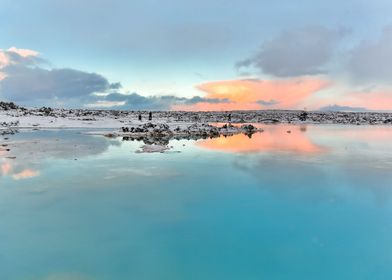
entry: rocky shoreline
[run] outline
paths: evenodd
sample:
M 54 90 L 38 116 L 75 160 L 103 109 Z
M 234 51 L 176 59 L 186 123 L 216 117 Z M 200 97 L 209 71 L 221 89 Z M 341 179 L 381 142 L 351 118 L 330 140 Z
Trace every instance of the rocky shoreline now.
M 238 123 L 298 123 L 321 124 L 376 125 L 392 125 L 392 113 L 382 112 L 329 112 L 311 111 L 281 110 L 261 110 L 259 111 L 240 111 L 198 112 L 176 111 L 160 111 L 152 112 L 152 122 L 169 124 L 182 123 L 194 124 L 223 122 Z M 45 107 L 37 109 L 29 109 L 18 106 L 13 103 L 0 102 L 0 122 L 13 123 L 20 127 L 97 127 L 118 128 L 135 124 L 143 124 L 148 122 L 149 111 L 96 110 L 82 109 L 60 109 Z
M 264 132 L 260 124 L 328 124 L 351 125 L 369 125 L 392 126 L 392 113 L 370 112 L 315 112 L 280 110 L 252 111 L 210 112 L 193 112 L 161 111 L 157 112 L 139 111 L 96 110 L 78 109 L 56 109 L 45 107 L 37 109 L 29 109 L 17 106 L 13 103 L 0 102 L 0 135 L 8 135 L 16 133 L 21 129 L 31 129 L 35 130 L 44 129 L 80 128 L 87 129 L 84 133 L 116 138 L 120 137 L 125 141 L 140 141 L 145 144 L 139 152 L 164 152 L 168 149 L 169 141 L 175 139 L 180 140 L 184 139 L 193 140 L 232 136 L 241 133 L 251 137 L 255 133 Z
M 194 124 L 187 126 L 178 126 L 172 130 L 168 124 L 155 124 L 150 122 L 142 125 L 127 127 L 122 127 L 119 131 L 115 132 L 105 133 L 104 136 L 112 138 L 122 137 L 123 141 L 142 141 L 147 145 L 151 145 L 155 144 L 160 145 L 165 145 L 169 144 L 169 141 L 174 139 L 179 140 L 195 140 L 220 137 L 221 136 L 231 136 L 237 134 L 242 133 L 250 137 L 255 133 L 259 132 L 263 132 L 263 129 L 255 127 L 251 124 L 246 124 L 239 126 L 235 126 L 231 124 L 225 124 L 221 126 L 201 123 L 203 124 L 194 123 Z
M 192 135 L 196 136 L 243 132 L 237 127 L 213 127 L 210 123 L 220 123 L 243 124 L 249 123 L 272 124 L 330 124 L 353 125 L 392 125 L 392 113 L 380 112 L 330 112 L 283 110 L 242 111 L 220 112 L 155 111 L 157 112 L 139 111 L 68 109 L 59 109 L 44 107 L 37 109 L 29 109 L 18 106 L 13 103 L 0 102 L 0 131 L 11 131 L 16 129 L 31 128 L 98 128 L 119 129 L 122 133 L 136 136 L 141 133 L 151 133 L 151 130 L 157 130 L 162 136 L 166 134 L 181 135 Z M 244 126 L 241 130 L 247 130 Z

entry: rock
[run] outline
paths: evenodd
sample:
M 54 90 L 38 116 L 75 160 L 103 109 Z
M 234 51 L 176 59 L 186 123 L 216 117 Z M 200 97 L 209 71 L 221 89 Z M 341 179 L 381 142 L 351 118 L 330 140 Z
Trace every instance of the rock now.
M 111 138 L 115 138 L 118 136 L 112 133 L 108 133 L 104 135 L 106 137 Z
M 299 120 L 304 121 L 306 121 L 308 117 L 308 113 L 305 111 L 303 111 L 299 116 Z
M 143 145 L 140 150 L 137 150 L 136 153 L 154 153 L 158 152 L 161 153 L 166 152 L 164 151 L 171 149 L 168 146 L 164 145 L 158 145 L 152 144 L 154 145 Z
M 257 130 L 257 128 L 251 124 L 247 124 L 249 125 L 242 125 L 241 128 L 243 130 L 246 132 L 253 132 Z
M 24 109 L 25 111 L 25 108 L 17 106 L 17 105 L 12 102 L 0 102 L 0 110 L 8 111 L 9 110 L 16 110 L 20 108 L 20 109 Z
M 53 109 L 49 107 L 41 107 L 38 111 L 43 113 L 48 116 L 51 112 L 52 114 Z

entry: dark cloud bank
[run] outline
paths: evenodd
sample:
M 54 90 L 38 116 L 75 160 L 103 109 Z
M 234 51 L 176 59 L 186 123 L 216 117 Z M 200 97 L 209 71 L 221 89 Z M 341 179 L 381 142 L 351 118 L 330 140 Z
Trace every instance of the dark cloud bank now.
M 112 107 L 117 109 L 138 110 L 169 110 L 173 104 L 194 104 L 200 102 L 217 103 L 228 102 L 228 99 L 211 99 L 195 96 L 191 98 L 177 97 L 173 95 L 153 96 L 146 97 L 135 93 L 129 94 L 125 94 L 117 92 L 122 88 L 121 83 L 110 83 L 104 76 L 94 73 L 90 73 L 69 68 L 51 69 L 46 67 L 49 63 L 36 55 L 24 56 L 15 51 L 9 50 L 0 50 L 6 59 L 0 66 L 0 72 L 6 77 L 0 81 L 0 95 L 1 99 L 17 102 L 24 105 L 37 106 L 56 104 L 60 104 L 65 107 L 80 107 L 84 104 L 90 104 L 90 107 L 102 108 L 102 103 L 115 101 L 123 104 Z M 95 95 L 99 93 L 104 95 Z
M 17 67 L 12 67 L 6 71 L 8 77 L 3 80 L 1 84 L 2 88 L 2 95 L 6 98 L 18 102 L 33 101 L 39 99 L 55 99 L 79 98 L 87 96 L 94 92 L 105 92 L 118 86 L 115 84 L 110 84 L 106 78 L 98 74 L 85 72 L 72 69 L 53 69 L 49 70 L 40 68 Z
M 337 45 L 340 41 L 347 33 L 347 29 L 329 29 L 322 26 L 306 26 L 298 29 L 285 30 L 276 37 L 271 40 L 265 41 L 257 53 L 249 58 L 240 61 L 236 64 L 237 68 L 249 67 L 252 66 L 264 73 L 278 77 L 288 77 L 321 74 L 326 72 L 325 66 L 331 59 Z
M 378 38 L 370 40 L 365 40 L 358 42 L 353 48 L 344 48 L 343 40 L 350 32 L 350 30 L 343 28 L 332 29 L 317 25 L 285 30 L 270 40 L 265 40 L 258 51 L 253 55 L 243 60 L 236 63 L 236 67 L 242 71 L 249 73 L 250 70 L 255 69 L 265 74 L 280 78 L 295 77 L 309 75 L 331 74 L 331 63 L 334 63 L 351 81 L 354 85 L 378 83 L 388 85 L 392 84 L 392 34 L 392 25 L 386 26 Z M 345 56 L 339 57 L 335 56 L 338 51 Z
M 380 37 L 374 41 L 362 41 L 357 48 L 353 49 L 351 53 L 348 68 L 355 82 L 362 83 L 370 82 L 392 84 L 392 26 L 387 26 L 383 31 Z
M 90 73 L 68 68 L 52 69 L 46 67 L 49 63 L 36 55 L 23 56 L 15 51 L 6 50 L 1 51 L 6 59 L 6 63 L 0 68 L 0 71 L 6 75 L 4 79 L 0 81 L 0 93 L 2 98 L 18 102 L 32 102 L 36 100 L 70 99 L 75 98 L 83 98 L 95 92 L 106 92 L 110 90 L 115 90 L 120 88 L 122 84 L 116 83 L 112 84 L 104 77 L 95 73 Z

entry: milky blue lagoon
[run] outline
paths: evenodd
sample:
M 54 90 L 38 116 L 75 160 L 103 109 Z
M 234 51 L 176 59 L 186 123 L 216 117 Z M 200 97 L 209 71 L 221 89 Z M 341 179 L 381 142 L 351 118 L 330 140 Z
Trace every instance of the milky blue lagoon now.
M 346 126 L 266 126 L 263 133 L 253 135 L 251 139 L 244 135 L 200 141 L 175 140 L 169 143 L 173 148 L 165 153 L 135 153 L 144 143 L 89 135 L 80 130 L 23 131 L 4 140 L 1 136 L 1 143 L 8 143 L 11 150 L 0 154 L 0 280 L 72 280 L 189 279 L 392 279 L 392 127 Z

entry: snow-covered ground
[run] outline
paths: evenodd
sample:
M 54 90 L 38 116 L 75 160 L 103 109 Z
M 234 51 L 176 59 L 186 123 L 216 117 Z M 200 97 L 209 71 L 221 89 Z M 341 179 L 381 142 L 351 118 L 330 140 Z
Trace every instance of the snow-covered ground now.
M 23 129 L 44 129 L 87 128 L 83 133 L 102 135 L 115 138 L 121 136 L 125 140 L 142 140 L 146 146 L 141 147 L 140 152 L 163 152 L 169 149 L 168 144 L 171 139 L 201 139 L 218 137 L 222 135 L 228 136 L 243 133 L 250 137 L 253 133 L 261 133 L 264 129 L 259 125 L 252 125 L 248 123 L 264 124 L 268 123 L 317 124 L 382 125 L 392 126 L 392 113 L 383 113 L 367 112 L 359 113 L 337 112 L 313 112 L 274 110 L 262 111 L 205 112 L 184 112 L 172 111 L 152 112 L 152 119 L 149 121 L 149 112 L 121 111 L 110 110 L 62 109 L 43 108 L 39 109 L 27 109 L 15 106 L 9 106 L 0 102 L 0 135 L 11 134 Z
M 180 112 L 174 111 L 152 112 L 152 121 L 148 120 L 148 112 L 120 111 L 111 110 L 61 109 L 52 109 L 48 108 L 34 109 L 26 109 L 22 108 L 7 110 L 0 110 L 0 128 L 5 128 L 10 126 L 21 128 L 104 128 L 117 129 L 123 127 L 136 126 L 151 122 L 155 124 L 167 124 L 172 130 L 178 127 L 183 128 L 195 123 L 224 123 L 228 122 L 237 123 L 303 123 L 336 124 L 347 124 L 364 125 L 362 124 L 392 125 L 392 113 L 360 112 L 308 112 L 296 111 L 278 110 L 256 111 L 212 112 Z M 143 118 L 139 122 L 139 113 Z

